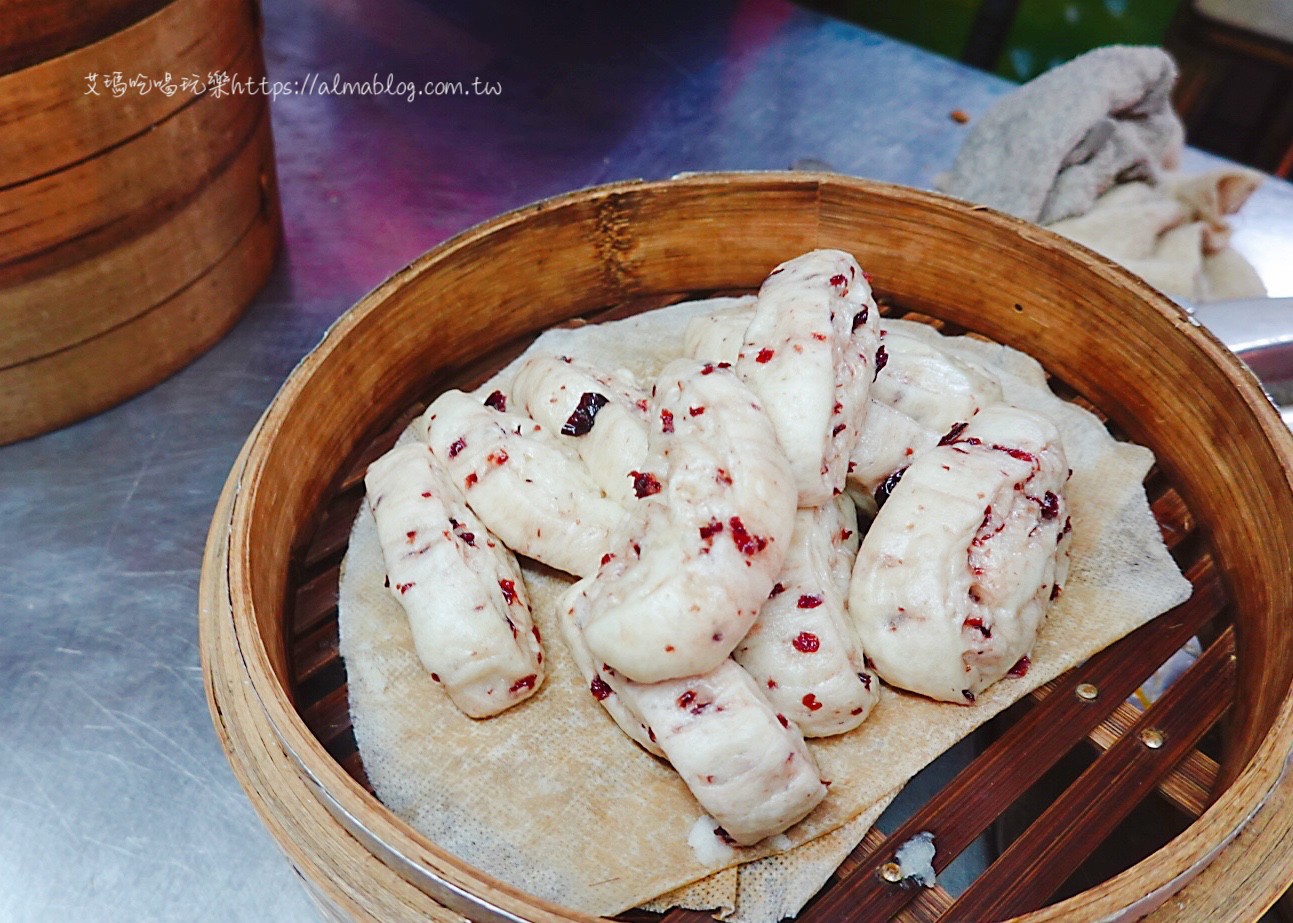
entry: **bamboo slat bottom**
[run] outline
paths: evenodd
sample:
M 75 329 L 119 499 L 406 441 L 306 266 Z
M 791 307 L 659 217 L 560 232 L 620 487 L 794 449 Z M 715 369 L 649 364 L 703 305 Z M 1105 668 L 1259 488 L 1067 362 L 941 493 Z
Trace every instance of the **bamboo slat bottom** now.
M 1017 913 L 1044 906 L 1090 855 L 1116 838 L 1116 829 L 1138 805 L 1155 799 L 1171 806 L 1185 823 L 1200 815 L 1216 796 L 1217 761 L 1198 744 L 1221 719 L 1233 695 L 1235 664 L 1225 597 L 1207 546 L 1182 498 L 1156 470 L 1145 485 L 1166 544 L 1195 587 L 1191 600 L 1042 688 L 1001 716 L 997 740 L 900 828 L 887 835 L 873 828 L 801 914 L 803 921 L 886 920 L 986 919 L 985 914 Z M 363 497 L 362 477 L 368 464 L 386 450 L 421 407 L 413 407 L 378 434 L 360 452 L 321 511 L 317 526 L 296 554 L 291 657 L 292 689 L 299 714 L 337 762 L 370 791 L 350 723 L 345 668 L 338 652 L 336 597 L 339 569 L 353 521 Z M 919 830 L 935 830 L 938 872 L 1017 802 L 1045 772 L 1065 757 L 1085 763 L 1085 773 L 956 901 L 941 888 L 906 890 L 878 874 L 898 844 Z M 1168 658 L 1195 634 L 1210 640 L 1206 656 L 1147 712 L 1141 713 L 1125 699 Z M 472 388 L 528 344 L 518 343 L 483 366 L 454 370 L 440 386 Z M 623 919 L 697 923 L 710 917 L 697 911 L 674 910 L 662 916 L 631 910 Z M 706 293 L 689 293 L 665 300 L 617 306 L 590 319 L 605 320 Z M 934 319 L 886 307 L 885 315 L 925 321 L 950 334 L 965 332 Z M 1058 394 L 1091 409 L 1089 403 L 1059 382 L 1051 382 Z M 1203 691 L 1209 707 L 1191 708 L 1184 700 Z M 1048 846 L 1061 829 L 1067 830 L 1061 851 Z M 1141 733 L 1150 741 L 1163 734 L 1163 746 L 1146 746 Z

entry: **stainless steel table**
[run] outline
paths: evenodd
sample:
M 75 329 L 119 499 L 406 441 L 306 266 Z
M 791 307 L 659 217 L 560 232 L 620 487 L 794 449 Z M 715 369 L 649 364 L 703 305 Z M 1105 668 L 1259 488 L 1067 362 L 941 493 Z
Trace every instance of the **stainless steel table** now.
M 286 256 L 247 316 L 220 346 L 176 377 L 126 405 L 69 429 L 0 450 L 0 883 L 0 920 L 305 920 L 315 918 L 289 867 L 258 823 L 226 765 L 208 719 L 198 664 L 195 612 L 199 561 L 213 504 L 240 444 L 284 377 L 334 318 L 372 286 L 425 250 L 481 219 L 556 192 L 626 177 L 661 177 L 688 170 L 785 168 L 807 158 L 862 176 L 922 186 L 949 164 L 966 130 L 948 116 L 956 108 L 975 116 L 1008 87 L 993 77 L 777 1 L 617 5 L 614 18 L 601 5 L 331 0 L 265 0 L 265 37 L 271 79 L 285 82 L 345 80 L 487 82 L 502 84 L 497 95 L 429 96 L 279 96 L 273 110 L 286 229 Z M 1293 295 L 1293 187 L 1271 181 L 1239 218 L 1235 244 L 1254 261 L 1274 295 Z

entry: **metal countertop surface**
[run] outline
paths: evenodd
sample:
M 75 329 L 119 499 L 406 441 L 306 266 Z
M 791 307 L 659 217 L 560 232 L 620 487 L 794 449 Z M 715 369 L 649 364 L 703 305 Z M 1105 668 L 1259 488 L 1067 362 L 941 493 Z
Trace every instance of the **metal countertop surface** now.
M 332 80 L 485 81 L 501 85 L 498 94 L 456 97 L 282 95 L 272 105 L 286 236 L 281 263 L 240 324 L 209 354 L 144 396 L 73 427 L 0 450 L 0 847 L 0 920 L 315 920 L 315 912 L 232 776 L 210 724 L 199 667 L 196 614 L 199 564 L 212 509 L 239 447 L 287 374 L 335 318 L 365 292 L 428 248 L 481 220 L 548 195 L 612 180 L 718 169 L 783 169 L 801 160 L 821 161 L 844 173 L 923 187 L 949 165 L 967 129 L 948 116 L 956 108 L 975 117 L 1010 86 L 992 76 L 777 1 L 616 5 L 617 16 L 591 1 L 548 4 L 332 0 L 264 0 L 265 46 L 272 81 Z M 1293 186 L 1268 180 L 1236 220 L 1235 246 L 1254 263 L 1273 296 L 1293 296 Z M 1202 169 L 1212 159 L 1190 151 L 1186 169 Z

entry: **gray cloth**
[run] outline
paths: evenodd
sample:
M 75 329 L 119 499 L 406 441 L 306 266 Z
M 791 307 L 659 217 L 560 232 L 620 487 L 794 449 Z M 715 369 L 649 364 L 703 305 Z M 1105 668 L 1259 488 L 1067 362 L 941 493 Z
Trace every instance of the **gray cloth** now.
M 1163 50 L 1151 47 L 1113 46 L 1097 49 L 1046 73 L 999 100 L 974 125 L 956 159 L 953 169 L 938 180 L 941 190 L 1044 225 L 1089 211 L 1096 199 L 1116 183 L 1137 180 L 1156 183 L 1162 169 L 1175 166 L 1184 142 L 1184 130 L 1169 101 L 1177 73 L 1175 64 Z

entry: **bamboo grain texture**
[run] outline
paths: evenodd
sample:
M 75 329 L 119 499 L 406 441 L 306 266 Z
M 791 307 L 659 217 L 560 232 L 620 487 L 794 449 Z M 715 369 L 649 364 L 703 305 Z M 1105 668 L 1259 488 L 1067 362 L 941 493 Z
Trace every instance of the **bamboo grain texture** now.
M 222 72 L 253 78 L 264 74 L 257 0 L 109 0 L 92 4 L 16 2 L 0 23 L 0 121 L 9 154 L 0 163 L 0 444 L 26 438 L 105 409 L 163 380 L 216 342 L 237 319 L 266 278 L 278 253 L 280 223 L 268 106 L 262 96 L 154 89 L 114 97 L 105 85 L 107 75 L 128 66 L 148 76 Z M 98 95 L 90 91 L 87 74 L 99 74 Z M 13 65 L 43 49 L 49 56 Z

